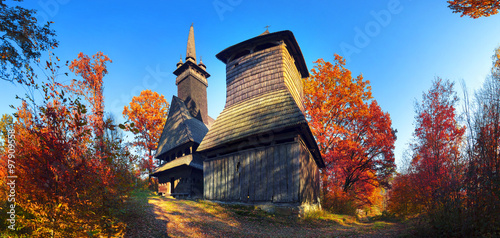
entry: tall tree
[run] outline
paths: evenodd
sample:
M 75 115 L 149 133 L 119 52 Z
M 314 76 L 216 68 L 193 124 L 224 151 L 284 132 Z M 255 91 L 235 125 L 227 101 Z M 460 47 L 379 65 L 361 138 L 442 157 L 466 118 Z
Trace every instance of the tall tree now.
M 469 115 L 468 121 L 472 121 L 470 133 L 472 145 L 468 154 L 468 164 L 466 176 L 467 206 L 467 216 L 471 218 L 471 227 L 481 227 L 481 230 L 471 230 L 472 235 L 479 236 L 481 232 L 485 234 L 490 233 L 499 232 L 500 222 L 500 187 L 500 82 L 500 47 L 495 50 L 493 58 L 493 66 L 492 73 L 485 81 L 482 88 L 476 92 L 475 97 L 476 111 Z
M 41 27 L 36 20 L 36 10 L 26 9 L 19 6 L 7 6 L 4 1 L 0 1 L 0 79 L 8 81 L 21 83 L 30 85 L 34 83 L 33 78 L 28 78 L 24 77 L 25 73 L 29 73 L 33 71 L 31 64 L 37 61 L 43 51 L 49 50 L 59 45 L 55 39 L 55 33 L 50 27 L 50 21 Z M 15 0 L 20 2 L 23 0 Z
M 414 141 L 411 145 L 413 152 L 411 178 L 416 200 L 414 201 L 430 219 L 432 225 L 440 232 L 447 230 L 452 235 L 457 227 L 449 220 L 462 212 L 460 210 L 463 197 L 461 186 L 463 179 L 463 164 L 461 158 L 461 150 L 465 128 L 457 123 L 456 106 L 458 98 L 453 88 L 453 83 L 438 78 L 433 81 L 431 89 L 423 95 L 421 103 L 417 104 L 415 108 L 416 113 L 415 122 Z
M 399 215 L 409 215 L 420 214 L 430 218 L 429 225 L 434 228 L 434 236 L 467 237 L 488 237 L 497 235 L 500 231 L 500 175 L 500 77 L 498 73 L 500 68 L 500 47 L 494 52 L 492 73 L 486 80 L 480 90 L 476 91 L 473 103 L 470 101 L 464 84 L 464 114 L 468 129 L 465 135 L 465 126 L 458 126 L 455 106 L 459 102 L 453 87 L 453 83 L 437 78 L 428 92 L 424 93 L 421 103 L 416 104 L 416 126 L 414 134 L 414 143 L 411 144 L 412 158 L 408 169 L 403 174 L 397 175 L 393 183 L 393 188 L 390 193 L 389 210 Z
M 498 13 L 498 11 L 500 8 L 500 0 L 448 0 L 449 8 L 453 10 L 454 13 L 461 13 L 461 17 L 468 16 L 475 19 L 481 17 L 487 17 Z
M 395 131 L 391 127 L 391 122 L 389 114 L 383 112 L 371 95 L 371 88 L 368 81 L 364 81 L 361 75 L 355 78 L 351 77 L 351 73 L 345 66 L 345 61 L 340 55 L 335 55 L 334 65 L 321 59 L 315 62 L 317 64 L 312 71 L 311 77 L 305 79 L 304 88 L 306 114 L 310 122 L 311 128 L 317 140 L 322 154 L 325 159 L 326 169 L 322 171 L 323 194 L 334 193 L 339 190 L 348 195 L 356 198 L 360 205 L 369 204 L 375 188 L 381 185 L 387 185 L 387 179 L 393 172 L 395 167 L 393 151 L 395 139 Z
M 101 52 L 97 52 L 92 58 L 80 52 L 77 59 L 75 59 L 69 64 L 69 69 L 77 75 L 82 77 L 83 80 L 79 80 L 73 79 L 72 84 L 66 87 L 68 90 L 74 92 L 76 95 L 83 96 L 87 102 L 89 102 L 92 113 L 90 115 L 90 122 L 97 140 L 97 146 L 99 150 L 103 151 L 104 120 L 104 99 L 103 92 L 104 88 L 103 83 L 103 77 L 108 73 L 106 65 L 106 62 L 112 62 L 110 58 Z
M 168 115 L 168 111 L 169 105 L 164 96 L 150 90 L 143 90 L 139 96 L 134 96 L 129 106 L 124 106 L 123 115 L 126 120 L 132 122 L 125 129 L 135 133 L 135 140 L 132 144 L 135 146 L 146 152 L 147 159 L 142 162 L 142 168 L 149 173 L 152 173 L 154 167 L 153 158 L 159 140 L 166 120 Z

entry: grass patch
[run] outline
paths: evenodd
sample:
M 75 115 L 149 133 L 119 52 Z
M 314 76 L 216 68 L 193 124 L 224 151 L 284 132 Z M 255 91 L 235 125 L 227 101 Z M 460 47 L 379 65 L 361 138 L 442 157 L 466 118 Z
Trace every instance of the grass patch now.
M 372 229 L 383 229 L 388 227 L 389 225 L 388 223 L 380 221 L 376 221 L 378 222 L 374 222 L 372 226 Z

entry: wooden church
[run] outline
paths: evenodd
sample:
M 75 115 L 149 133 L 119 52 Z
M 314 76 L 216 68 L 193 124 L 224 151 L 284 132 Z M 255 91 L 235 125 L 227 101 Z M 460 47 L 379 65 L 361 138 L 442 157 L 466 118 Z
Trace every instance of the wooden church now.
M 325 166 L 317 145 L 304 114 L 302 78 L 308 77 L 309 73 L 300 49 L 291 31 L 284 31 L 270 33 L 266 30 L 263 34 L 232 46 L 219 53 L 215 56 L 226 64 L 226 106 L 198 147 L 197 152 L 202 153 L 204 157 L 203 168 L 204 176 L 204 198 L 209 200 L 237 202 L 256 204 L 287 204 L 292 205 L 315 204 L 319 203 L 319 169 Z
M 173 96 L 168 115 L 162 134 L 158 143 L 157 151 L 155 157 L 160 161 L 160 165 L 151 175 L 158 178 L 159 185 L 158 192 L 165 195 L 180 196 L 201 197 L 203 193 L 203 157 L 196 151 L 214 120 L 207 113 L 207 87 L 208 85 L 207 78 L 211 76 L 206 72 L 206 67 L 201 61 L 197 64 L 193 26 L 191 25 L 189 32 L 185 62 L 182 62 L 182 58 L 177 64 L 177 68 L 173 73 L 177 76 L 176 83 L 178 91 L 177 96 Z
M 309 76 L 303 56 L 292 32 L 286 31 L 271 33 L 267 31 L 260 35 L 232 46 L 219 53 L 216 57 L 226 64 L 226 101 L 225 108 L 215 121 L 208 116 L 206 91 L 208 74 L 202 62 L 197 64 L 195 50 L 193 26 L 190 27 L 185 62 L 180 61 L 174 73 L 177 77 L 178 97 L 173 96 L 169 114 L 160 139 L 155 157 L 162 162 L 152 175 L 159 178 L 159 192 L 168 195 L 203 196 L 206 200 L 259 204 L 293 205 L 319 204 L 319 169 L 325 166 L 317 145 L 304 114 L 302 78 Z

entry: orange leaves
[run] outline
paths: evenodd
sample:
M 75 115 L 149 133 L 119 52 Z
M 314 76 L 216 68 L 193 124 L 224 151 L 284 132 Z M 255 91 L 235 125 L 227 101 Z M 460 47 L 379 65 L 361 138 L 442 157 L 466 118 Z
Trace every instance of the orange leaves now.
M 480 0 L 482 1 L 474 0 L 448 0 L 448 7 L 453 10 L 454 13 L 461 13 L 461 17 L 468 16 L 475 19 L 483 16 L 486 17 L 497 14 L 500 7 L 500 0 Z
M 341 56 L 335 55 L 335 65 L 320 59 L 315 62 L 317 64 L 312 70 L 312 77 L 305 79 L 304 86 L 306 113 L 310 118 L 313 125 L 312 130 L 315 135 L 326 139 L 319 142 L 323 154 L 325 154 L 330 146 L 338 138 L 328 136 L 337 133 L 344 133 L 348 131 L 347 125 L 349 124 L 348 117 L 352 117 L 357 111 L 365 109 L 361 105 L 367 100 L 371 99 L 371 94 L 368 81 L 364 81 L 361 75 L 356 78 L 351 78 L 351 72 L 345 68 L 345 62 Z
M 310 120 L 310 124 L 319 146 L 327 167 L 322 173 L 325 191 L 333 191 L 340 188 L 344 192 L 350 194 L 363 203 L 370 203 L 374 190 L 379 184 L 386 185 L 386 180 L 392 173 L 395 167 L 393 154 L 395 138 L 395 132 L 391 127 L 391 122 L 389 114 L 382 112 L 376 101 L 372 99 L 371 88 L 368 82 L 360 75 L 353 79 L 350 71 L 345 68 L 345 61 L 340 55 L 335 55 L 335 60 L 333 64 L 320 59 L 316 63 L 310 78 L 305 79 L 304 87 L 306 115 Z
M 17 206 L 23 209 L 32 218 L 20 217 L 19 224 L 23 224 L 32 236 L 41 237 L 52 236 L 71 237 L 83 237 L 94 231 L 109 231 L 120 202 L 120 197 L 130 190 L 133 178 L 129 170 L 134 160 L 127 149 L 122 147 L 119 134 L 106 128 L 113 128 L 113 122 L 108 120 L 104 124 L 103 119 L 102 76 L 106 75 L 105 62 L 110 60 L 99 52 L 92 61 L 82 53 L 78 60 L 73 61 L 72 68 L 76 74 L 84 76 L 82 80 L 74 80 L 70 86 L 64 86 L 57 82 L 54 68 L 58 66 L 54 63 L 48 63 L 52 75 L 47 76 L 48 80 L 40 82 L 40 87 L 32 87 L 41 91 L 45 98 L 38 106 L 34 100 L 23 100 L 22 106 L 17 108 L 15 128 L 16 143 L 17 175 L 23 178 L 16 182 L 16 191 L 20 195 L 16 197 Z M 84 104 L 90 104 L 92 111 L 88 113 Z M 75 94 L 89 100 L 81 102 Z
M 125 106 L 123 112 L 124 118 L 132 123 L 125 129 L 131 131 L 136 130 L 135 140 L 133 145 L 146 151 L 148 158 L 147 162 L 144 167 L 151 174 L 153 167 L 153 153 L 156 149 L 157 144 L 160 138 L 168 113 L 168 109 L 169 105 L 164 96 L 150 90 L 143 90 L 139 96 L 134 96 L 129 106 Z
M 396 177 L 391 195 L 390 210 L 404 216 L 423 212 L 427 214 L 433 214 L 447 204 L 460 200 L 460 188 L 463 178 L 464 171 L 461 162 L 461 146 L 466 127 L 458 126 L 455 106 L 459 100 L 453 88 L 454 84 L 437 77 L 429 91 L 424 93 L 422 100 L 416 107 L 414 142 L 410 147 L 413 153 L 411 163 L 407 172 Z
M 94 134 L 97 139 L 97 145 L 102 152 L 104 145 L 103 146 L 104 123 L 103 117 L 104 113 L 103 78 L 108 72 L 106 66 L 106 62 L 112 62 L 110 58 L 101 52 L 97 52 L 92 58 L 80 52 L 77 59 L 75 59 L 69 64 L 69 69 L 77 75 L 81 76 L 83 80 L 73 80 L 70 86 L 66 86 L 66 89 L 78 95 L 84 96 L 87 102 L 89 102 L 92 113 L 89 116 L 89 120 L 94 132 Z

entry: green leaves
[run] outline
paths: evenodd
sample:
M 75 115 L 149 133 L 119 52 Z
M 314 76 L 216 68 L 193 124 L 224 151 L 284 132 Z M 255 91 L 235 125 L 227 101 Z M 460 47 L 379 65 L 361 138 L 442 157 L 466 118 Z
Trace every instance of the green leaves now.
M 30 9 L 26 9 L 20 6 L 8 6 L 2 2 L 0 10 L 0 32 L 9 32 L 5 36 L 0 38 L 0 69 L 0 79 L 12 82 L 16 82 L 30 86 L 35 83 L 25 76 L 25 74 L 33 74 L 33 70 L 30 65 L 36 62 L 42 52 L 58 46 L 55 37 L 55 32 L 47 25 L 41 27 L 38 23 L 36 17 L 36 10 Z

